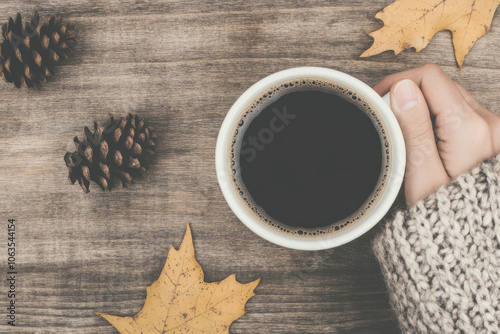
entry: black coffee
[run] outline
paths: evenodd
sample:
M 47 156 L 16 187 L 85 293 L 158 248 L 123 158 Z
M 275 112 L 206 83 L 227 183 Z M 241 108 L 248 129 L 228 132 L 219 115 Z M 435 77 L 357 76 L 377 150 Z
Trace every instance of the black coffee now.
M 265 222 L 288 233 L 304 235 L 315 235 L 337 231 L 354 222 L 367 211 L 376 199 L 385 178 L 388 160 L 389 144 L 385 136 L 385 131 L 378 116 L 356 93 L 331 83 L 308 79 L 284 83 L 263 94 L 242 116 L 233 136 L 232 157 L 231 162 L 235 186 L 248 207 Z

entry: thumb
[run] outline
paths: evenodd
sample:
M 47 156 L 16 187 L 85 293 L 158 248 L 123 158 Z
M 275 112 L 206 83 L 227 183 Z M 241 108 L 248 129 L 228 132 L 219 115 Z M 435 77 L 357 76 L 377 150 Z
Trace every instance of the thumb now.
M 438 152 L 436 144 L 428 106 L 421 91 L 415 83 L 409 79 L 405 79 L 394 84 L 391 89 L 391 106 L 402 130 L 407 153 L 405 181 L 404 181 L 406 202 L 411 205 L 433 193 L 442 185 L 448 183 L 449 179 Z

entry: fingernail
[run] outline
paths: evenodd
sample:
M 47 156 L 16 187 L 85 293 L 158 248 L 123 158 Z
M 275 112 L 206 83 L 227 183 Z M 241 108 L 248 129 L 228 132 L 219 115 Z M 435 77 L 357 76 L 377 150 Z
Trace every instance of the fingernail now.
M 397 83 L 396 87 L 394 89 L 394 101 L 396 104 L 397 109 L 401 111 L 405 111 L 410 109 L 417 105 L 418 101 L 418 96 L 416 86 L 412 80 L 406 79 Z

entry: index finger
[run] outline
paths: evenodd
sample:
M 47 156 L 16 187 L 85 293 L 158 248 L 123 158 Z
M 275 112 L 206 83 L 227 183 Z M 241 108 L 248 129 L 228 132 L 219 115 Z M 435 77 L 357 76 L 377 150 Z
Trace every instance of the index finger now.
M 468 113 L 475 108 L 469 105 L 453 80 L 449 78 L 439 66 L 434 64 L 429 64 L 409 70 L 390 75 L 386 77 L 378 84 L 373 89 L 381 95 L 385 94 L 390 91 L 391 87 L 397 82 L 404 79 L 409 79 L 419 86 L 429 107 L 430 112 L 437 117 L 441 114 L 448 114 L 451 112 L 458 112 L 464 117 L 469 117 L 474 114 L 478 116 L 476 112 Z
M 423 66 L 415 68 L 409 70 L 392 74 L 385 77 L 376 85 L 372 88 L 381 96 L 385 96 L 384 95 L 390 92 L 392 86 L 399 81 L 405 79 L 409 79 L 411 80 L 420 87 L 420 84 L 422 80 L 422 74 Z
M 427 64 L 422 66 L 414 68 L 409 70 L 396 73 L 387 76 L 373 88 L 380 96 L 384 95 L 388 93 L 393 85 L 397 82 L 404 79 L 410 79 L 421 88 L 423 77 L 429 75 L 433 75 L 432 72 L 437 72 L 442 71 L 438 65 L 432 64 Z

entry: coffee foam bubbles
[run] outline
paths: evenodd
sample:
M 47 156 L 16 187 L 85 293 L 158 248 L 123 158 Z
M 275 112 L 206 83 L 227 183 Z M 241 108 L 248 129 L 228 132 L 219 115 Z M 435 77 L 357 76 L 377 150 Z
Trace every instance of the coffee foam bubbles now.
M 274 229 L 286 234 L 301 237 L 313 237 L 324 236 L 338 233 L 352 226 L 372 210 L 386 186 L 390 165 L 391 145 L 388 139 L 386 127 L 378 112 L 358 93 L 342 85 L 321 79 L 311 78 L 302 78 L 282 82 L 262 92 L 250 103 L 244 109 L 239 116 L 237 121 L 233 128 L 233 133 L 230 138 L 230 142 L 227 162 L 231 177 L 233 189 L 243 204 L 254 217 Z M 285 222 L 276 221 L 261 209 L 254 201 L 243 183 L 239 172 L 241 151 L 244 134 L 255 117 L 269 105 L 284 95 L 294 92 L 306 90 L 317 90 L 336 95 L 355 105 L 369 117 L 378 133 L 382 147 L 382 163 L 381 174 L 373 192 L 365 203 L 353 214 L 338 222 L 333 222 L 329 226 L 313 229 L 287 226 Z

